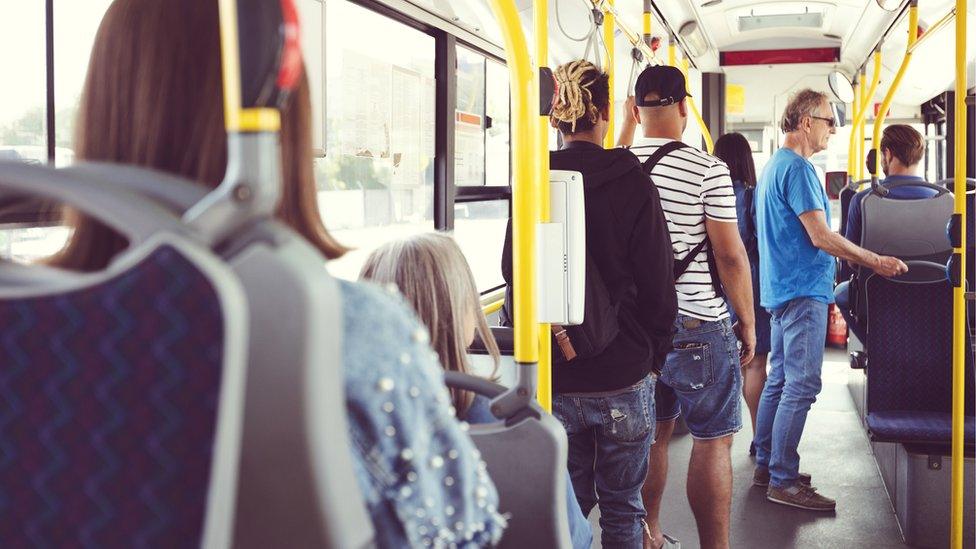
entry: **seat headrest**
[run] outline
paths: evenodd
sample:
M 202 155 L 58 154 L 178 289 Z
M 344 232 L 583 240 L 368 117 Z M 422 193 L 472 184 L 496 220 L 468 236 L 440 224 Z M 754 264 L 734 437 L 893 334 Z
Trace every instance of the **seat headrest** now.
M 287 95 L 295 86 L 301 73 L 301 55 L 299 42 L 298 17 L 293 0 L 237 0 L 237 26 L 240 60 L 242 108 L 282 107 Z

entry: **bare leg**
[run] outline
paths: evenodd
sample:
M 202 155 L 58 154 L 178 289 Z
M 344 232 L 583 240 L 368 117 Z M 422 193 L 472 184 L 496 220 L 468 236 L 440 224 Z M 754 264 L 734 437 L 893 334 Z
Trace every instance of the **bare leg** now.
M 664 540 L 659 517 L 664 490 L 666 485 L 668 466 L 668 447 L 675 425 L 675 419 L 658 422 L 656 426 L 656 439 L 650 450 L 648 470 L 641 493 L 647 516 L 646 521 L 649 527 L 652 539 L 650 546 L 645 539 L 645 549 L 656 549 L 664 544 Z
M 752 361 L 742 367 L 743 383 L 743 395 L 750 413 L 753 432 L 755 434 L 756 420 L 759 402 L 765 383 L 767 376 L 766 370 L 767 358 L 766 354 L 756 355 Z
M 732 485 L 731 451 L 732 435 L 716 439 L 694 441 L 689 467 L 687 485 L 687 495 L 697 523 L 701 547 L 705 549 L 727 549 L 729 545 L 730 514 Z

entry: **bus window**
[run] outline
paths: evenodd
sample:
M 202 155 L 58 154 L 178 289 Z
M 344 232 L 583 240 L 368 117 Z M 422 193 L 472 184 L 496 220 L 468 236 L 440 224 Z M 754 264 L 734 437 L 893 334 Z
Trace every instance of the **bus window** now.
M 455 220 L 454 237 L 469 263 L 479 292 L 484 293 L 504 285 L 501 270 L 501 259 L 507 222 L 509 215 L 509 200 L 486 201 L 455 203 L 454 214 Z
M 478 186 L 485 185 L 485 103 L 485 84 L 486 58 L 482 55 L 462 46 L 457 46 L 457 93 L 455 145 L 455 185 L 460 186 Z
M 90 54 L 99 25 L 105 12 L 111 4 L 111 0 L 92 0 L 81 3 L 74 0 L 54 0 L 54 71 L 55 93 L 55 138 L 56 144 L 55 165 L 59 167 L 72 163 L 74 158 L 74 130 L 76 114 L 80 103 L 80 96 L 87 72 Z
M 486 67 L 486 115 L 491 127 L 486 128 L 485 143 L 485 184 L 495 186 L 509 185 L 511 164 L 510 155 L 510 85 L 508 68 L 504 65 L 493 60 L 489 60 Z
M 433 229 L 434 138 L 435 134 L 435 41 L 433 37 L 394 20 L 344 0 L 326 4 L 326 130 L 325 157 L 316 160 L 316 174 L 319 190 L 319 203 L 325 224 L 339 242 L 355 249 L 341 259 L 329 264 L 334 275 L 350 279 L 356 279 L 360 267 L 372 250 L 390 239 Z M 319 46 L 306 44 L 305 49 Z
M 0 106 L 0 160 L 25 160 L 41 163 L 47 161 L 47 137 L 45 113 L 46 109 L 45 7 L 43 2 L 4 2 L 0 7 L 0 52 L 17 52 L 17 55 L 0 55 L 0 73 L 6 76 Z

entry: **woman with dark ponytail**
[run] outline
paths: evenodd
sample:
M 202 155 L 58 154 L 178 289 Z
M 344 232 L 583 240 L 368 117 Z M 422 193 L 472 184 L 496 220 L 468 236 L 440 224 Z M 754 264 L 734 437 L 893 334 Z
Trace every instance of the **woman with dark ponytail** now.
M 549 118 L 562 135 L 564 147 L 549 154 L 551 169 L 582 172 L 586 208 L 587 301 L 595 285 L 601 286 L 608 298 L 607 310 L 591 316 L 589 308 L 583 326 L 594 321 L 617 325 L 611 330 L 595 330 L 614 335 L 603 345 L 568 359 L 559 346 L 553 346 L 553 415 L 564 424 L 569 438 L 568 466 L 580 507 L 586 516 L 599 501 L 603 546 L 642 549 L 646 533 L 640 490 L 644 480 L 655 423 L 653 399 L 655 376 L 671 347 L 672 330 L 677 308 L 673 276 L 673 256 L 667 224 L 656 188 L 642 170 L 637 157 L 627 149 L 604 149 L 602 144 L 609 127 L 610 93 L 607 74 L 583 59 L 560 66 L 554 71 L 558 92 Z M 511 285 L 511 239 L 509 234 L 503 256 L 503 275 Z

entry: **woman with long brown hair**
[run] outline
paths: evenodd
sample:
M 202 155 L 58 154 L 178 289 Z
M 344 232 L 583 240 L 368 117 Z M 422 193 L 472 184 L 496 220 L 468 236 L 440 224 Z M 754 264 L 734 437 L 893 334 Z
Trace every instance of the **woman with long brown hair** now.
M 427 334 L 403 304 L 374 287 L 341 282 L 343 309 L 343 362 L 351 434 L 358 481 L 373 520 L 379 547 L 399 547 L 454 543 L 479 547 L 499 540 L 505 520 L 496 512 L 497 494 L 489 478 L 480 469 L 475 447 L 450 412 L 442 371 L 426 342 Z M 78 159 L 132 164 L 176 174 L 215 188 L 222 179 L 227 163 L 227 138 L 224 129 L 217 4 L 216 0 L 117 0 L 109 7 L 96 37 L 80 107 L 76 151 Z M 327 232 L 318 213 L 312 158 L 309 84 L 304 76 L 282 112 L 281 141 L 282 192 L 276 216 L 331 259 L 345 251 Z M 101 270 L 127 243 L 120 235 L 84 216 L 69 213 L 68 220 L 75 230 L 66 247 L 52 262 L 60 267 L 86 271 Z M 452 532 L 437 527 L 438 523 L 458 526 Z

